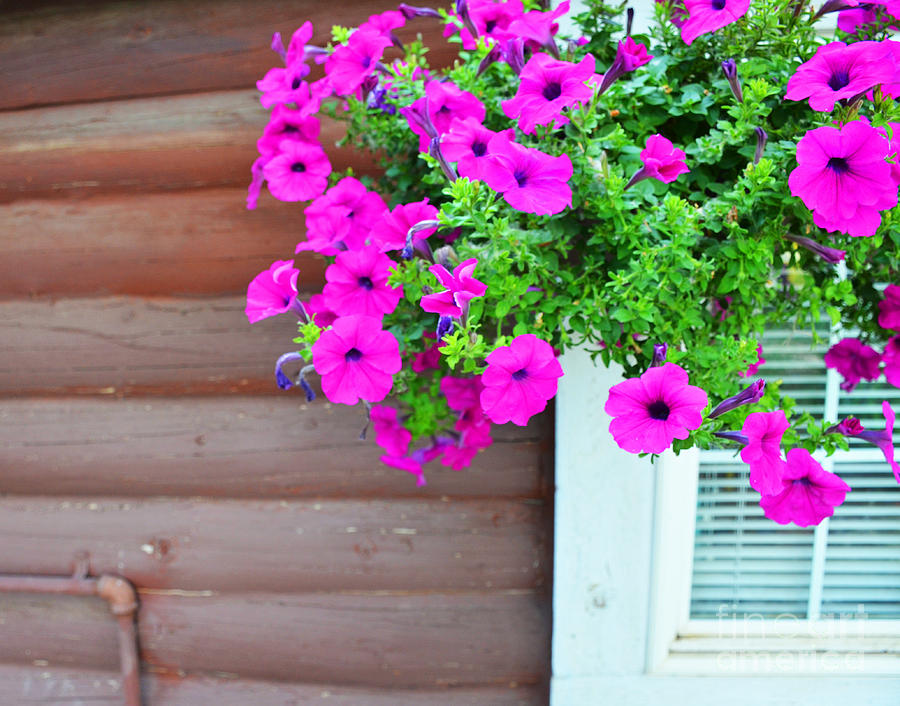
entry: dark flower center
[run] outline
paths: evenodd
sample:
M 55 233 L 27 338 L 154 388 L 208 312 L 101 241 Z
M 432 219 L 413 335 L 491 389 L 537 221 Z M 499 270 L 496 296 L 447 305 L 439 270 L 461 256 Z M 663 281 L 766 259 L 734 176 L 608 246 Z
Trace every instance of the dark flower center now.
M 474 142 L 471 147 L 473 154 L 477 157 L 481 157 L 486 153 L 487 145 L 483 142 Z
M 372 58 L 368 56 L 364 56 L 362 60 L 362 65 L 364 68 L 368 68 L 371 64 Z
M 359 277 L 358 282 L 359 285 L 366 290 L 372 290 L 373 286 L 373 282 L 370 278 L 366 276 L 361 276 L 363 277 Z
M 711 5 L 713 9 L 718 10 L 723 10 L 726 5 L 726 0 L 712 0 Z
M 837 91 L 843 88 L 849 84 L 850 80 L 847 69 L 839 69 L 832 74 L 827 83 L 832 90 Z
M 557 98 L 561 96 L 561 84 L 558 82 L 550 82 L 542 89 L 542 95 L 549 101 L 555 100 Z
M 512 380 L 520 381 L 528 377 L 527 369 L 523 368 L 512 373 Z
M 301 83 L 301 79 L 299 77 L 295 77 L 292 82 L 291 87 L 292 90 L 296 90 L 300 87 Z
M 809 486 L 811 485 L 810 481 L 808 477 L 804 477 L 802 478 L 794 479 L 793 482 L 794 485 Z
M 669 417 L 670 409 L 666 403 L 660 399 L 650 404 L 648 408 L 648 412 L 650 417 L 655 420 L 665 421 Z
M 833 157 L 828 160 L 827 167 L 839 174 L 843 174 L 851 170 L 846 159 L 842 157 Z
M 526 174 L 521 170 L 517 170 L 513 175 L 517 183 L 520 188 L 524 188 L 527 183 L 528 178 Z
M 354 362 L 359 361 L 362 357 L 362 352 L 355 347 L 348 350 L 345 354 L 345 361 L 350 362 Z
M 305 172 L 306 170 L 305 164 L 300 162 L 292 164 L 291 169 L 293 172 L 300 173 Z
M 282 133 L 299 133 L 299 127 L 290 124 L 286 124 L 282 129 Z
M 486 33 L 490 34 L 495 28 L 497 24 L 497 20 L 495 19 L 486 21 L 485 28 Z

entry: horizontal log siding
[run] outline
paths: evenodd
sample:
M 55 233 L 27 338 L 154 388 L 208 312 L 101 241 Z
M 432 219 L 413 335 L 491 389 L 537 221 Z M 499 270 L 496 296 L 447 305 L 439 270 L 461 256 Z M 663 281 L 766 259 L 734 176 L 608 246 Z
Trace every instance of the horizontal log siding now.
M 331 24 L 354 25 L 393 4 L 373 1 L 329 5 L 308 0 L 245 0 L 58 2 L 6 2 L 0 12 L 0 353 L 0 572 L 64 574 L 86 553 L 93 572 L 120 572 L 139 587 L 143 688 L 148 706 L 217 703 L 265 706 L 288 703 L 537 706 L 545 703 L 549 668 L 552 416 L 546 412 L 525 428 L 495 428 L 495 443 L 461 474 L 432 463 L 423 489 L 407 474 L 380 464 L 375 444 L 356 440 L 364 421 L 363 411 L 274 389 L 271 372 L 275 357 L 291 347 L 292 326 L 285 316 L 249 326 L 242 312 L 248 279 L 277 259 L 289 259 L 303 234 L 302 205 L 279 203 L 264 192 L 256 212 L 243 208 L 256 141 L 267 118 L 252 84 L 280 60 L 267 48 L 273 29 L 286 37 L 307 17 L 317 26 L 313 43 L 326 43 Z M 0 703 L 117 703 L 119 689 L 114 624 L 105 604 L 98 599 L 0 595 Z M 419 18 L 399 33 L 404 42 L 425 34 L 433 66 L 447 66 L 455 55 L 434 21 Z M 373 158 L 335 147 L 342 126 L 325 120 L 322 141 L 335 168 L 374 174 Z M 303 292 L 321 291 L 324 259 L 306 253 L 296 258 Z

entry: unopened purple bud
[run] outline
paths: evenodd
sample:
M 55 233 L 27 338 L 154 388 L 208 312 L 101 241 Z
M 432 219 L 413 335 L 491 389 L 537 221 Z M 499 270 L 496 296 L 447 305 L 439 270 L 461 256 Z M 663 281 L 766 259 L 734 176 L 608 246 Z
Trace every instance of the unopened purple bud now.
M 735 98 L 739 103 L 743 103 L 743 97 L 741 84 L 737 72 L 737 65 L 734 59 L 729 59 L 721 62 L 721 66 L 727 80 L 728 80 L 731 91 Z
M 525 58 L 524 54 L 525 44 L 523 39 L 519 38 L 515 38 L 507 41 L 503 50 L 503 55 L 504 59 L 510 66 L 515 74 L 519 75 L 523 69 L 525 64 Z
M 282 60 L 286 60 L 286 52 L 280 32 L 275 32 L 272 37 L 270 48 L 281 57 Z
M 302 376 L 299 380 L 299 384 L 304 391 L 306 395 L 306 401 L 310 402 L 314 401 L 316 396 L 309 383 Z
M 740 432 L 736 431 L 720 431 L 718 432 L 713 432 L 713 436 L 724 439 L 736 442 L 743 445 L 747 445 L 749 442 L 749 438 Z
M 456 0 L 455 5 L 455 12 L 471 35 L 473 39 L 477 39 L 479 35 L 478 31 L 473 22 L 470 14 L 467 0 Z
M 443 315 L 439 317 L 436 332 L 437 339 L 438 341 L 442 340 L 445 336 L 453 331 L 453 322 L 450 316 Z
M 420 7 L 412 6 L 402 3 L 398 7 L 398 11 L 402 13 L 406 19 L 412 19 L 418 17 L 429 17 L 440 18 L 441 16 L 437 10 L 427 7 Z
M 708 415 L 708 419 L 713 419 L 734 409 L 743 405 L 756 403 L 763 397 L 765 388 L 765 380 L 757 380 L 743 390 L 739 393 L 719 403 Z
M 420 106 L 413 105 L 401 108 L 401 113 L 410 120 L 414 122 L 423 129 L 426 134 L 431 138 L 437 137 L 438 133 L 428 113 L 427 102 L 427 97 L 424 109 Z
M 665 363 L 667 354 L 668 344 L 664 343 L 654 344 L 654 348 L 651 367 L 656 367 L 661 366 Z
M 283 366 L 287 363 L 298 360 L 302 360 L 302 356 L 296 352 L 290 352 L 282 355 L 276 360 L 275 371 L 276 382 L 279 388 L 283 390 L 287 390 L 291 388 L 293 384 L 290 378 L 283 372 Z
M 439 220 L 424 220 L 415 224 L 407 230 L 406 243 L 401 252 L 401 258 L 405 260 L 409 260 L 413 257 L 414 243 L 414 238 L 416 234 L 422 231 L 436 228 L 440 226 Z
M 858 436 L 866 430 L 858 419 L 854 417 L 848 417 L 837 424 L 830 427 L 825 430 L 825 434 L 839 433 L 845 436 Z
M 456 181 L 457 175 L 454 168 L 446 160 L 440 148 L 440 137 L 435 137 L 431 139 L 429 146 L 429 154 L 437 160 L 440 167 L 445 175 L 451 183 Z
M 494 44 L 488 53 L 479 64 L 476 74 L 476 76 L 482 75 L 487 68 L 492 64 L 498 61 L 502 58 L 503 54 L 502 50 L 498 44 Z
M 634 17 L 635 12 L 633 8 L 628 7 L 626 11 L 626 36 L 631 36 Z
M 797 244 L 812 252 L 831 264 L 836 264 L 844 260 L 846 253 L 845 251 L 840 250 L 823 245 L 809 238 L 790 234 L 783 236 L 788 240 Z
M 756 127 L 754 128 L 757 139 L 757 144 L 753 162 L 756 166 L 762 157 L 768 138 L 766 131 L 760 127 Z

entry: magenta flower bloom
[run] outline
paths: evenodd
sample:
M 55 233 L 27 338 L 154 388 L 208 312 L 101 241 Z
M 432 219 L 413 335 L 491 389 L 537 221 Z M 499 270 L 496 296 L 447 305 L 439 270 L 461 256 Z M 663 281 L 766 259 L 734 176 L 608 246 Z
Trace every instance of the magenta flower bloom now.
M 494 190 L 501 193 L 509 205 L 520 211 L 544 215 L 553 215 L 571 206 L 572 192 L 567 183 L 573 172 L 572 164 L 567 154 L 555 157 L 532 148 L 527 148 L 509 140 L 505 135 L 499 134 L 489 141 L 488 150 L 492 155 L 483 170 L 484 181 Z
M 856 338 L 844 338 L 825 353 L 824 360 L 826 367 L 835 369 L 843 376 L 844 380 L 840 385 L 840 389 L 850 392 L 855 388 L 862 379 L 873 381 L 879 377 L 881 357 L 879 353 Z
M 684 42 L 689 45 L 699 36 L 719 29 L 741 18 L 749 10 L 750 0 L 684 0 L 684 7 L 688 16 L 681 26 L 681 35 Z
M 296 300 L 299 271 L 295 269 L 291 260 L 274 261 L 270 267 L 257 275 L 248 285 L 245 313 L 250 323 L 254 323 L 262 319 L 284 313 L 297 307 Z
M 649 178 L 657 179 L 665 183 L 671 183 L 681 174 L 690 172 L 684 161 L 686 156 L 684 151 L 674 147 L 670 141 L 657 133 L 647 138 L 645 149 L 641 151 L 640 156 L 644 166 L 636 172 L 626 185 L 626 189 L 643 180 Z
M 837 128 L 826 126 L 811 130 L 799 141 L 797 148 L 798 167 L 791 172 L 788 182 L 792 194 L 801 198 L 806 206 L 814 212 L 816 224 L 828 230 L 840 230 L 852 236 L 872 236 L 881 222 L 879 211 L 891 208 L 897 204 L 897 186 L 891 177 L 891 167 L 885 160 L 890 145 L 875 129 L 859 120 Z
M 450 82 L 430 81 L 425 86 L 425 96 L 417 100 L 407 108 L 400 110 L 406 117 L 411 130 L 420 137 L 419 148 L 421 152 L 428 152 L 431 139 L 449 132 L 453 119 L 475 118 L 480 124 L 484 120 L 486 113 L 484 106 L 479 99 L 472 94 L 460 89 Z M 428 126 L 415 118 L 416 113 L 426 115 L 436 134 L 430 134 Z
M 760 503 L 766 517 L 780 524 L 793 523 L 801 527 L 816 525 L 834 513 L 834 508 L 842 504 L 851 488 L 837 475 L 824 470 L 806 449 L 795 448 L 788 451 L 781 487 L 775 492 L 762 495 Z
M 688 374 L 684 369 L 674 363 L 666 363 L 659 367 L 650 367 L 640 377 L 628 379 L 612 387 L 604 409 L 606 413 L 613 417 L 609 429 L 619 447 L 630 453 L 661 453 L 671 446 L 674 439 L 687 439 L 690 430 L 699 428 L 702 423 L 702 412 L 708 402 L 707 394 L 700 388 L 688 384 Z
M 448 406 L 459 414 L 454 427 L 456 431 L 463 433 L 476 427 L 487 426 L 489 431 L 489 423 L 481 407 L 480 399 L 484 386 L 480 377 L 464 378 L 448 377 L 441 379 L 441 391 L 446 397 Z
M 469 466 L 476 455 L 482 450 L 491 446 L 493 442 L 490 432 L 490 422 L 468 426 L 460 435 L 459 440 L 454 444 L 448 444 L 444 449 L 441 464 L 454 470 L 459 471 Z
M 864 430 L 858 420 L 854 420 L 855 424 L 846 424 L 852 420 L 846 420 L 833 429 L 848 436 L 860 438 L 879 447 L 891 468 L 898 483 L 900 483 L 900 466 L 894 459 L 893 432 L 895 421 L 895 414 L 887 401 L 883 401 L 882 409 L 886 424 L 886 429 L 878 431 Z
M 878 323 L 882 328 L 896 331 L 900 331 L 900 286 L 889 284 L 884 291 L 885 298 L 878 305 L 879 310 Z
M 302 79 L 309 73 L 309 67 L 301 63 L 287 68 L 271 68 L 256 84 L 257 88 L 261 93 L 260 101 L 263 107 L 269 108 L 274 105 L 294 104 L 303 110 L 312 100 L 308 83 Z M 314 110 L 310 108 L 304 110 L 305 115 L 318 109 L 317 105 Z
M 376 443 L 383 448 L 388 455 L 401 457 L 406 455 L 412 435 L 399 421 L 397 409 L 386 405 L 373 405 L 370 411 L 370 417 L 376 437 Z
M 310 250 L 325 255 L 335 255 L 347 249 L 346 241 L 349 237 L 352 222 L 349 216 L 352 209 L 337 206 L 323 213 L 321 217 L 307 223 L 306 241 L 299 242 L 295 248 L 295 253 Z
M 395 263 L 372 245 L 360 249 L 342 252 L 337 255 L 335 262 L 326 269 L 325 275 L 327 282 L 323 290 L 326 306 L 340 316 L 359 314 L 379 318 L 393 312 L 402 297 L 402 288 L 389 286 L 388 280 Z
M 837 25 L 840 30 L 849 34 L 856 34 L 857 28 L 873 23 L 878 20 L 878 13 L 875 5 L 865 7 L 854 7 L 839 11 Z
M 518 126 L 526 134 L 532 134 L 536 125 L 552 125 L 558 128 L 570 122 L 562 113 L 567 108 L 589 102 L 593 95 L 593 90 L 585 82 L 594 75 L 595 63 L 593 55 L 589 54 L 577 64 L 553 59 L 548 54 L 534 54 L 525 65 L 520 76 L 520 83 L 515 97 L 501 104 L 506 116 L 512 119 L 518 118 Z
M 619 42 L 615 59 L 610 67 L 603 76 L 598 93 L 602 94 L 619 78 L 626 73 L 631 72 L 649 62 L 654 56 L 648 54 L 647 47 L 641 43 L 636 42 L 628 35 L 624 41 Z
M 357 30 L 349 38 L 346 44 L 338 46 L 325 62 L 325 72 L 330 84 L 337 94 L 343 96 L 353 94 L 367 77 L 373 73 L 385 49 L 391 45 L 391 39 L 376 31 Z
M 283 105 L 277 105 L 271 114 L 269 121 L 257 143 L 258 150 L 261 155 L 271 157 L 278 154 L 281 142 L 286 139 L 314 144 L 318 144 L 320 129 L 320 122 L 316 117 L 308 115 L 302 115 L 300 111 L 295 110 Z
M 756 353 L 757 351 L 757 358 L 756 362 L 752 364 L 745 371 L 737 373 L 740 377 L 748 377 L 755 376 L 758 372 L 759 368 L 767 361 L 762 357 L 763 351 L 762 346 L 757 346 Z
M 864 93 L 876 85 L 892 81 L 896 72 L 890 51 L 878 42 L 865 41 L 847 45 L 841 42 L 833 42 L 819 47 L 812 58 L 800 65 L 788 82 L 785 100 L 803 100 L 808 98 L 810 107 L 815 111 L 832 112 L 835 103 Z
M 497 133 L 486 128 L 477 120 L 471 116 L 463 120 L 454 119 L 447 134 L 441 139 L 441 148 L 446 159 L 453 162 L 457 162 L 457 169 L 460 176 L 475 180 L 483 180 L 483 169 L 487 165 L 491 153 L 487 150 L 490 142 L 497 134 L 505 136 L 511 142 L 515 131 L 511 128 Z
M 327 186 L 327 179 L 331 172 L 331 165 L 323 149 L 319 145 L 291 140 L 282 140 L 279 146 L 279 153 L 268 161 L 263 168 L 263 175 L 268 184 L 269 191 L 276 199 L 287 202 L 306 201 L 322 195 Z
M 483 296 L 487 288 L 485 284 L 474 278 L 473 274 L 477 261 L 475 257 L 462 262 L 455 267 L 452 274 L 441 264 L 432 265 L 429 270 L 447 290 L 442 292 L 424 295 L 419 302 L 423 310 L 444 316 L 461 317 L 468 308 L 468 302 L 473 298 Z
M 747 439 L 747 445 L 740 451 L 741 459 L 750 466 L 750 486 L 764 495 L 779 492 L 781 488 L 781 479 L 784 469 L 784 461 L 781 454 L 781 441 L 784 433 L 790 426 L 783 411 L 779 410 L 775 412 L 756 412 L 748 415 L 742 428 L 742 433 Z
M 515 35 L 509 29 L 511 23 L 523 15 L 524 9 L 521 0 L 509 0 L 505 2 L 496 2 L 492 0 L 473 0 L 468 5 L 468 12 L 471 22 L 479 36 L 487 36 L 499 42 L 503 42 Z M 466 26 L 459 30 L 463 48 L 469 51 L 476 49 L 476 38 Z M 443 35 L 449 37 L 456 33 L 457 29 L 455 24 L 446 24 Z
M 402 455 L 398 456 L 386 454 L 380 457 L 380 461 L 386 465 L 406 472 L 416 477 L 416 485 L 420 487 L 427 485 L 424 475 L 423 463 L 415 458 Z
M 402 366 L 397 339 L 389 332 L 381 329 L 381 319 L 360 315 L 341 317 L 334 321 L 332 328 L 324 332 L 312 347 L 313 365 L 321 377 L 322 391 L 331 402 L 351 405 L 362 399 L 371 402 L 378 402 L 384 399 L 392 388 L 394 375 Z
M 900 335 L 891 338 L 886 342 L 882 357 L 882 361 L 884 364 L 884 374 L 887 382 L 895 387 L 900 388 Z
M 385 213 L 372 229 L 369 235 L 373 244 L 377 246 L 382 252 L 401 249 L 406 245 L 408 230 L 418 223 L 425 221 L 432 221 L 437 219 L 438 211 L 436 207 L 429 204 L 427 198 L 421 201 L 398 205 L 389 212 Z M 428 228 L 415 233 L 414 238 L 422 241 L 435 232 L 437 228 Z
M 516 337 L 509 346 L 498 347 L 486 357 L 487 367 L 481 378 L 484 388 L 480 395 L 480 404 L 485 414 L 494 422 L 500 424 L 511 421 L 518 426 L 525 426 L 530 418 L 544 409 L 548 400 L 555 396 L 559 378 L 564 374 L 550 344 L 531 334 L 523 334 Z
M 394 10 L 390 10 L 370 16 L 367 21 L 359 26 L 358 30 L 365 32 L 373 32 L 381 35 L 387 38 L 393 43 L 393 30 L 403 27 L 406 22 L 406 18 L 402 12 Z
M 323 294 L 315 294 L 310 297 L 306 305 L 306 310 L 310 316 L 314 317 L 314 322 L 321 328 L 327 328 L 339 317 L 327 307 Z
M 524 40 L 527 47 L 536 52 L 544 48 L 558 58 L 558 50 L 554 38 L 559 29 L 558 18 L 567 13 L 570 8 L 569 0 L 565 0 L 550 12 L 542 12 L 538 10 L 532 10 L 517 18 L 510 24 L 509 31 L 510 35 Z
M 335 225 L 333 212 L 335 208 L 348 210 L 342 212 L 342 217 L 348 222 L 348 229 L 342 240 L 345 249 L 358 249 L 363 246 L 373 224 L 379 221 L 388 208 L 379 194 L 369 190 L 358 180 L 352 177 L 345 177 L 323 195 L 311 203 L 305 210 L 308 244 L 297 245 L 299 251 L 313 249 L 322 254 L 331 255 L 336 254 L 339 250 L 327 251 L 312 247 L 314 242 L 334 242 Z
M 444 345 L 444 342 L 436 342 L 431 344 L 422 352 L 413 354 L 413 358 L 411 364 L 411 369 L 415 372 L 420 373 L 430 369 L 440 369 L 440 362 L 441 356 L 440 347 Z M 422 337 L 425 339 L 436 340 L 436 335 L 432 332 L 425 332 Z

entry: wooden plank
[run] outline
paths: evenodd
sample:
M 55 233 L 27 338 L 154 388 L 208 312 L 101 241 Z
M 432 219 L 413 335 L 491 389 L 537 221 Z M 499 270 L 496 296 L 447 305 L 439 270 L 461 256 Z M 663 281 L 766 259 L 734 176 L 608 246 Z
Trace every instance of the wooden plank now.
M 325 4 L 311 0 L 254 0 L 252 7 L 242 0 L 197 0 L 187 3 L 177 0 L 98 2 L 4 2 L 0 35 L 0 109 L 154 95 L 253 87 L 268 69 L 282 62 L 268 47 L 273 31 L 280 31 L 287 42 L 295 28 L 308 18 L 315 26 L 312 44 L 325 45 L 329 40 L 332 25 L 355 26 L 374 13 L 396 8 L 397 3 L 374 0 Z M 441 24 L 436 20 L 421 19 L 412 21 L 398 33 L 406 41 L 421 32 L 434 50 L 429 57 L 434 65 L 446 66 L 455 52 L 441 37 Z M 392 49 L 385 55 L 392 59 L 400 53 Z
M 177 675 L 180 671 L 211 673 L 226 677 L 392 688 L 526 684 L 543 684 L 549 672 L 549 607 L 542 594 L 530 590 L 501 592 L 427 593 L 266 594 L 186 595 L 142 594 L 138 625 L 142 657 L 149 667 Z M 116 645 L 109 616 L 101 616 L 104 607 L 72 607 L 77 603 L 99 603 L 99 599 L 0 595 L 4 623 L 0 627 L 0 662 L 29 663 L 38 658 L 52 667 L 116 669 Z
M 0 456 L 4 493 L 26 494 L 119 496 L 174 495 L 200 495 L 212 497 L 322 497 L 337 496 L 478 497 L 482 496 L 543 497 L 547 490 L 552 459 L 551 416 L 546 412 L 525 429 L 507 425 L 494 427 L 495 444 L 477 457 L 470 470 L 456 473 L 433 462 L 426 471 L 428 486 L 418 489 L 409 474 L 379 463 L 380 449 L 372 442 L 356 441 L 364 422 L 362 409 L 318 401 L 308 405 L 302 396 L 290 392 L 276 397 L 213 397 L 190 399 L 144 398 L 0 399 Z
M 532 588 L 546 582 L 548 548 L 546 508 L 534 501 L 487 500 L 467 501 L 387 500 L 228 501 L 165 499 L 144 500 L 91 498 L 71 499 L 6 497 L 0 500 L 0 572 L 28 574 L 67 574 L 76 554 L 88 553 L 91 574 L 119 573 L 141 588 L 234 592 L 263 591 L 294 592 L 349 590 L 447 590 Z
M 146 671 L 142 676 L 142 689 L 147 706 L 195 706 L 214 703 L 220 706 L 282 706 L 300 703 L 317 703 L 326 706 L 480 706 L 546 706 L 547 700 L 543 687 L 512 685 L 497 687 L 486 686 L 471 688 L 448 687 L 424 690 L 360 688 L 323 684 L 302 684 L 175 674 Z M 117 671 L 53 668 L 45 666 L 0 665 L 0 704 L 121 704 L 121 678 Z
M 81 199 L 18 201 L 0 206 L 0 297 L 31 297 L 45 295 L 73 297 L 121 294 L 147 296 L 235 294 L 245 292 L 249 280 L 276 260 L 292 259 L 296 243 L 304 238 L 302 204 L 279 202 L 264 192 L 258 209 L 249 212 L 245 207 L 246 188 L 233 188 L 94 197 Z M 312 290 L 324 284 L 324 260 L 311 252 L 296 257 L 301 289 Z
M 246 187 L 250 179 L 250 166 L 257 156 L 256 141 L 268 119 L 268 111 L 260 106 L 257 92 L 245 90 L 56 107 L 0 113 L 0 202 L 26 198 L 109 192 L 137 192 L 225 186 Z M 347 147 L 338 149 L 332 145 L 344 134 L 343 124 L 323 118 L 320 140 L 329 154 L 334 169 L 340 171 L 350 166 L 362 173 L 372 172 L 375 166 L 370 156 Z

